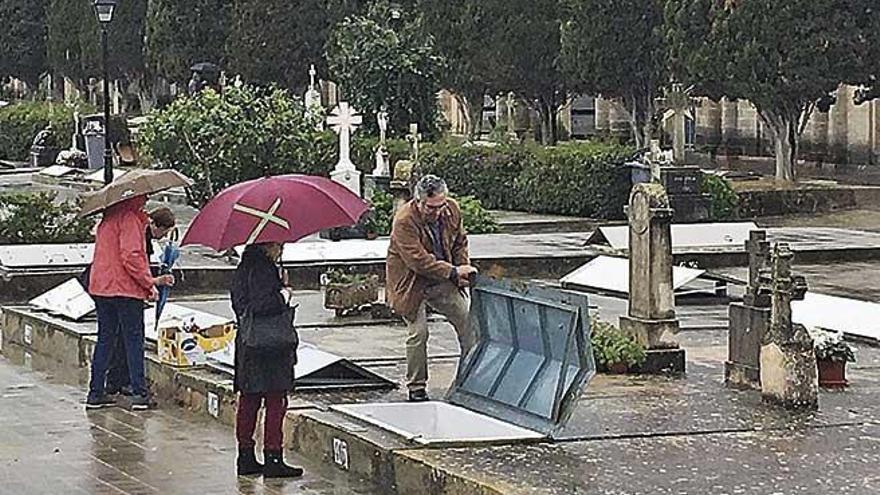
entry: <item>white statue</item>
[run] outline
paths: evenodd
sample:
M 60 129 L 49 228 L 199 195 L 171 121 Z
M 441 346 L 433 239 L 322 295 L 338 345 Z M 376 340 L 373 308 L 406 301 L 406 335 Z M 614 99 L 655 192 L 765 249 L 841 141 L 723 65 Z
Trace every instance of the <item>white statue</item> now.
M 390 176 L 389 158 L 386 146 L 387 116 L 388 115 L 384 106 L 383 105 L 376 116 L 377 122 L 380 133 L 380 141 L 375 154 L 375 159 L 376 165 L 372 173 L 373 176 L 382 176 L 386 177 Z
M 307 90 L 304 96 L 304 101 L 307 115 L 316 117 L 321 115 L 323 108 L 321 102 L 321 93 L 316 89 L 315 76 L 317 75 L 314 65 L 311 65 L 309 72 L 310 78 L 310 82 Z M 320 131 L 323 130 L 323 126 L 322 119 L 316 118 L 316 130 Z

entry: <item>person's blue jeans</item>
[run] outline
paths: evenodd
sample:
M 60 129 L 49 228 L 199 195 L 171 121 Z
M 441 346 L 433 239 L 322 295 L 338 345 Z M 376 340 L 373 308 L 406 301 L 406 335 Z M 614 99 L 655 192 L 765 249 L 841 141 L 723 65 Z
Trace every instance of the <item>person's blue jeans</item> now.
M 132 392 L 135 395 L 147 395 L 144 361 L 144 304 L 142 300 L 120 297 L 109 298 L 101 297 L 94 297 L 98 322 L 98 339 L 93 353 L 89 394 L 89 398 L 97 398 L 105 395 L 105 381 L 111 355 L 119 339 L 123 339 Z

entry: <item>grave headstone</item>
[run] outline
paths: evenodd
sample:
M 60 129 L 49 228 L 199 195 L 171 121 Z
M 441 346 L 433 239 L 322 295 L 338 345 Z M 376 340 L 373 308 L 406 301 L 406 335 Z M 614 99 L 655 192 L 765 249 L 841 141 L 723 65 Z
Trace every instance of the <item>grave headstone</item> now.
M 666 192 L 660 184 L 635 184 L 631 193 L 627 210 L 629 221 L 629 294 L 628 315 L 620 317 L 620 328 L 648 349 L 649 358 L 644 371 L 655 371 L 656 363 L 664 363 L 658 367 L 677 372 L 684 372 L 684 352 L 670 339 L 670 335 L 678 332 L 679 324 L 675 312 L 672 267 L 671 223 L 673 214 Z
M 314 65 L 311 65 L 309 72 L 310 80 L 308 88 L 304 95 L 304 99 L 306 114 L 312 117 L 315 117 L 316 123 L 316 130 L 320 131 L 323 130 L 323 124 L 319 118 L 323 111 L 321 100 L 321 94 L 316 88 L 316 84 L 315 77 L 317 73 Z
M 742 303 L 732 303 L 729 308 L 728 359 L 725 363 L 725 384 L 737 388 L 760 389 L 760 349 L 771 320 L 770 299 L 769 293 L 761 287 L 761 273 L 766 271 L 770 265 L 770 245 L 763 230 L 753 230 L 745 244 L 749 259 L 749 281 Z
M 692 223 L 705 221 L 709 219 L 711 200 L 710 195 L 701 192 L 701 187 L 703 180 L 703 172 L 699 167 L 685 166 L 664 166 L 659 168 L 660 174 L 660 181 L 666 190 L 670 200 L 670 204 L 674 211 L 674 222 L 679 223 Z
M 331 174 L 331 178 L 357 194 L 361 195 L 361 173 L 357 170 L 350 157 L 351 134 L 362 122 L 362 117 L 346 102 L 340 102 L 327 118 L 327 122 L 339 136 L 339 159 L 334 170 Z
M 807 288 L 804 277 L 792 275 L 791 268 L 794 255 L 787 243 L 777 243 L 771 253 L 771 271 L 765 270 L 761 280 L 762 286 L 771 293 L 771 319 L 770 326 L 764 337 L 760 353 L 760 375 L 762 396 L 765 401 L 795 410 L 806 409 L 810 410 L 818 408 L 818 373 L 815 353 L 812 339 L 803 325 L 793 323 L 791 305 L 792 300 L 803 300 Z

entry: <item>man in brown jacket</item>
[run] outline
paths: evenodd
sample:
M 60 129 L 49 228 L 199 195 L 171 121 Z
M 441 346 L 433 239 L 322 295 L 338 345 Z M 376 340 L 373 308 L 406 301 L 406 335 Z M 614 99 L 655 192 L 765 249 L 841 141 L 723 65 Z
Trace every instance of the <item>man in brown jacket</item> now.
M 427 346 L 428 332 L 426 306 L 447 317 L 457 333 L 463 357 L 473 345 L 474 334 L 469 324 L 470 301 L 466 291 L 470 278 L 477 270 L 470 265 L 466 232 L 463 228 L 460 208 L 454 200 L 447 198 L 448 190 L 445 181 L 433 175 L 426 175 L 419 180 L 414 191 L 414 199 L 400 208 L 394 218 L 386 265 L 386 298 L 388 303 L 406 322 L 408 331 L 407 346 L 407 383 L 410 401 L 417 402 L 429 400 L 425 389 L 428 377 L 427 362 Z

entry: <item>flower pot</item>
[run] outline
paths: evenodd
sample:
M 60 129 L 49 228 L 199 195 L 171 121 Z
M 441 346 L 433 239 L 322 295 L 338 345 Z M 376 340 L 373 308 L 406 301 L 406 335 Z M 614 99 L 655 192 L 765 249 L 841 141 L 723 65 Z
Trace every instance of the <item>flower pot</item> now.
M 614 363 L 608 365 L 608 369 L 611 374 L 626 374 L 628 370 L 628 365 L 625 363 Z
M 835 361 L 823 359 L 817 360 L 818 370 L 819 386 L 826 388 L 844 388 L 848 385 L 845 375 L 846 361 Z
M 324 290 L 324 308 L 336 310 L 338 316 L 341 316 L 344 312 L 358 309 L 360 307 L 372 304 L 378 301 L 378 296 L 380 285 L 378 276 L 371 275 L 365 279 L 349 283 L 326 283 L 323 288 Z

